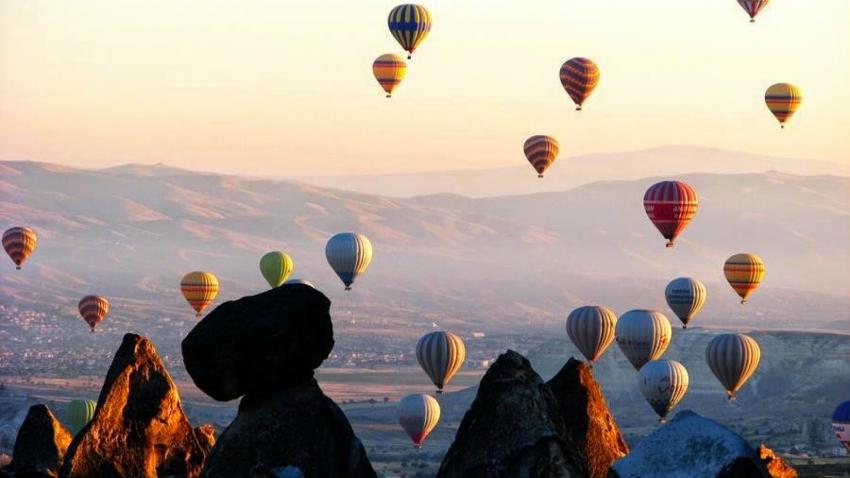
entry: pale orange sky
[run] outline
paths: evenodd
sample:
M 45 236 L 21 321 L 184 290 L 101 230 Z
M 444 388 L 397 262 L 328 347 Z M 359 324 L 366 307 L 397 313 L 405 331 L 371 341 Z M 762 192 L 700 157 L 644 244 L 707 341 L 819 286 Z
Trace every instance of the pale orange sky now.
M 220 1 L 4 0 L 0 3 L 0 159 L 29 159 L 96 168 L 129 162 L 163 163 L 186 168 L 277 176 L 319 173 L 383 172 L 500 167 L 523 163 L 521 144 L 530 134 L 552 134 L 560 140 L 563 156 L 681 144 L 711 146 L 768 154 L 850 162 L 850 0 L 774 0 L 752 25 L 735 0 L 689 1 L 675 0 L 531 0 L 524 2 L 494 0 L 433 0 L 424 4 L 433 12 L 434 28 L 409 65 L 408 75 L 392 100 L 385 99 L 371 72 L 371 61 L 381 53 L 401 51 L 386 28 L 386 14 L 397 3 L 380 0 Z M 591 57 L 602 68 L 601 82 L 582 113 L 577 113 L 557 79 L 561 62 L 575 55 Z M 804 90 L 804 104 L 783 132 L 763 104 L 764 89 L 774 82 L 794 82 Z

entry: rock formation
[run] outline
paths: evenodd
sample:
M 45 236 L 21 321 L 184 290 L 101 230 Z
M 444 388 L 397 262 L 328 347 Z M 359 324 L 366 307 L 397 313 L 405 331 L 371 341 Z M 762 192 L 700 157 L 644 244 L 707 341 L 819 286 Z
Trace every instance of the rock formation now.
M 591 368 L 586 364 L 571 357 L 561 370 L 547 383 L 560 405 L 561 414 L 564 420 L 566 431 L 581 457 L 589 478 L 605 478 L 614 461 L 623 457 L 630 451 L 608 406 L 600 387 L 593 377 Z
M 462 421 L 454 441 L 444 459 L 437 475 L 442 478 L 465 477 L 532 477 L 567 478 L 585 476 L 580 457 L 566 430 L 558 402 L 552 392 L 523 356 L 513 351 L 508 351 L 497 359 L 481 380 L 477 396 Z
M 796 470 L 787 464 L 782 458 L 777 455 L 769 448 L 762 443 L 759 447 L 758 452 L 759 457 L 762 463 L 772 478 L 797 478 L 798 474 Z
M 193 478 L 199 475 L 205 460 L 204 449 L 183 411 L 177 389 L 150 341 L 138 335 L 126 334 L 107 373 L 93 420 L 73 439 L 60 473 L 61 478 L 162 478 L 169 477 Z
M 740 435 L 718 423 L 690 411 L 681 411 L 671 421 L 640 441 L 631 454 L 615 463 L 610 476 L 621 478 L 635 478 L 651 476 L 660 478 L 671 477 L 716 478 L 767 478 L 772 476 L 763 462 L 760 454 L 749 445 Z
M 44 478 L 51 477 L 56 477 L 67 449 L 72 440 L 72 436 L 55 417 L 45 405 L 40 404 L 32 406 L 20 428 L 14 445 L 12 462 L 0 475 L 20 477 Z
M 198 387 L 214 399 L 222 401 L 231 400 L 253 392 L 264 393 L 277 387 L 304 382 L 312 378 L 313 372 L 329 354 L 334 344 L 331 319 L 329 314 L 330 302 L 320 291 L 306 285 L 294 284 L 276 288 L 263 293 L 224 303 L 216 308 L 197 324 L 182 342 L 183 359 L 187 370 Z

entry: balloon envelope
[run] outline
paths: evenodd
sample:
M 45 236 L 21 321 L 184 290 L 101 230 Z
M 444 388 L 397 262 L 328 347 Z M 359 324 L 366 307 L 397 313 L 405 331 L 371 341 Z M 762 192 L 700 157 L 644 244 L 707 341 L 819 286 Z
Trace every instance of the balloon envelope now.
M 640 370 L 638 381 L 641 392 L 660 418 L 660 422 L 664 421 L 667 415 L 686 394 L 689 384 L 689 378 L 687 370 L 681 363 L 671 360 L 653 360 L 645 364 Z
M 779 122 L 782 128 L 784 128 L 785 123 L 791 118 L 799 107 L 802 101 L 802 93 L 799 87 L 795 85 L 787 83 L 780 83 L 772 85 L 768 88 L 765 94 L 765 101 L 768 108 Z
M 350 290 L 351 286 L 359 275 L 365 272 L 371 262 L 373 252 L 371 243 L 365 235 L 349 232 L 343 232 L 335 235 L 328 240 L 325 251 L 328 263 L 345 285 L 346 290 Z
M 755 254 L 743 253 L 739 253 L 728 258 L 724 265 L 724 274 L 730 285 L 741 298 L 741 304 L 745 303 L 747 299 L 755 290 L 763 280 L 765 273 L 765 266 L 761 258 Z
M 22 266 L 36 248 L 38 238 L 36 234 L 31 228 L 25 227 L 13 227 L 4 231 L 2 238 L 2 243 L 4 249 L 16 266 L 16 269 L 21 269 Z
M 565 90 L 577 106 L 576 110 L 581 110 L 583 104 L 599 83 L 600 72 L 598 67 L 592 60 L 585 58 L 577 57 L 566 61 L 562 66 L 559 73 L 560 80 Z
M 375 59 L 373 63 L 373 74 L 389 98 L 400 83 L 406 74 L 407 68 L 407 64 L 401 56 L 394 54 L 384 54 Z
M 567 333 L 571 340 L 588 361 L 593 362 L 601 356 L 614 340 L 617 315 L 609 308 L 598 306 L 582 306 L 569 313 L 566 323 Z
M 616 326 L 616 340 L 619 347 L 636 370 L 640 370 L 643 365 L 652 360 L 658 359 L 666 350 L 670 343 L 672 332 L 670 323 L 666 316 L 655 310 L 636 309 L 624 313 L 618 320 Z
M 690 185 L 679 181 L 662 181 L 651 186 L 646 192 L 643 200 L 646 214 L 662 235 L 668 242 L 666 247 L 672 247 L 675 240 L 687 226 L 697 213 L 699 202 L 697 193 Z
M 545 171 L 555 160 L 559 153 L 559 143 L 554 137 L 543 135 L 536 135 L 528 138 L 524 144 L 524 152 L 527 159 L 532 166 L 538 173 L 538 177 L 542 178 Z
M 757 342 L 749 336 L 742 334 L 722 334 L 713 338 L 709 343 L 706 349 L 706 360 L 713 373 L 726 389 L 729 400 L 734 400 L 736 394 L 756 370 L 760 361 L 760 349 Z
M 68 405 L 66 409 L 66 422 L 71 426 L 71 431 L 75 434 L 79 433 L 93 418 L 96 408 L 96 402 L 87 399 L 85 400 L 72 400 Z
M 769 2 L 769 0 L 738 0 L 739 5 L 744 9 L 749 16 L 753 23 L 755 18 L 758 14 Z
M 78 304 L 79 313 L 85 321 L 90 327 L 93 333 L 98 324 L 105 318 L 109 311 L 109 303 L 106 297 L 97 295 L 87 295 L 80 300 Z
M 193 271 L 185 275 L 182 279 L 180 285 L 182 294 L 189 304 L 196 312 L 196 316 L 200 316 L 203 311 L 215 298 L 219 291 L 219 283 L 217 277 L 213 274 L 209 272 L 199 271 Z
M 836 437 L 842 445 L 850 452 L 850 401 L 845 401 L 839 405 L 833 413 L 832 421 L 833 423 L 832 428 Z
M 284 252 L 278 251 L 267 252 L 260 260 L 259 267 L 262 275 L 272 288 L 277 287 L 284 283 L 288 277 L 292 272 L 294 268 L 294 264 L 290 256 Z
M 419 448 L 431 432 L 437 425 L 439 421 L 441 412 L 439 404 L 436 399 L 428 395 L 422 394 L 412 394 L 404 397 L 399 403 L 397 407 L 397 417 L 398 421 L 401 426 L 409 436 L 416 448 Z
M 699 281 L 691 278 L 683 277 L 675 279 L 668 284 L 665 290 L 665 297 L 669 306 L 680 320 L 683 324 L 683 328 L 687 328 L 688 323 L 696 316 L 704 305 L 707 297 L 706 287 Z
M 439 394 L 460 368 L 465 360 L 466 354 L 465 345 L 460 337 L 450 332 L 437 331 L 429 333 L 420 338 L 416 346 L 416 354 L 418 363 L 437 387 Z
M 431 29 L 432 22 L 430 13 L 424 6 L 413 4 L 402 4 L 392 9 L 388 18 L 388 27 L 391 33 L 401 46 L 405 50 L 411 55 L 427 36 Z

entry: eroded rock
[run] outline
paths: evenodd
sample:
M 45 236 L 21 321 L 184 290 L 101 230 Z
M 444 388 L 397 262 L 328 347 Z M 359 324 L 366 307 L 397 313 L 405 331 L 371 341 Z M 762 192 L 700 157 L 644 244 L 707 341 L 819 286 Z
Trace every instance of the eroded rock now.
M 13 460 L 4 471 L 10 476 L 47 477 L 56 477 L 58 473 L 67 449 L 72 440 L 72 436 L 68 431 L 56 418 L 44 404 L 31 406 L 18 432 L 13 451 Z

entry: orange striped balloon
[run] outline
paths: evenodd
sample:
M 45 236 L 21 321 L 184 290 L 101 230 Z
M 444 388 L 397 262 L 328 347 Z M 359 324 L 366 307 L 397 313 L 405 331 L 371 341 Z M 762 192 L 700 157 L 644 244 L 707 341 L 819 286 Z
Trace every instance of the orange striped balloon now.
M 799 87 L 788 83 L 778 83 L 769 87 L 765 94 L 765 101 L 770 111 L 780 123 L 782 129 L 785 127 L 785 123 L 790 119 L 799 107 L 802 101 L 802 93 Z
M 215 275 L 211 273 L 202 271 L 194 271 L 185 275 L 182 279 L 180 285 L 182 294 L 196 312 L 196 316 L 201 316 L 203 311 L 217 296 L 219 289 L 219 283 Z
M 738 2 L 742 8 L 746 11 L 750 18 L 750 22 L 753 23 L 755 22 L 755 18 L 762 9 L 767 6 L 770 0 L 738 0 Z
M 35 232 L 31 229 L 27 227 L 12 227 L 4 232 L 2 239 L 2 243 L 5 250 L 15 264 L 17 269 L 20 270 L 23 264 L 36 248 L 38 238 Z
M 536 135 L 528 138 L 524 144 L 524 152 L 527 159 L 532 166 L 537 172 L 540 179 L 545 171 L 557 158 L 559 151 L 559 143 L 554 137 L 543 135 Z
M 79 313 L 85 321 L 91 328 L 91 332 L 95 332 L 95 329 L 99 323 L 103 321 L 109 311 L 109 303 L 106 297 L 95 295 L 87 295 L 80 300 L 78 305 Z
M 600 75 L 599 69 L 595 63 L 589 59 L 577 57 L 566 61 L 561 67 L 559 76 L 563 87 L 577 106 L 576 110 L 581 111 L 584 102 L 594 90 L 598 83 Z
M 741 298 L 741 304 L 745 303 L 747 299 L 759 285 L 763 279 L 765 272 L 765 266 L 761 258 L 755 254 L 741 253 L 732 256 L 724 263 L 724 273 L 729 284 Z
M 406 74 L 407 65 L 403 58 L 399 55 L 393 54 L 384 54 L 376 58 L 373 64 L 373 72 L 376 79 L 387 94 L 386 97 L 390 98 L 394 90 L 400 83 Z

